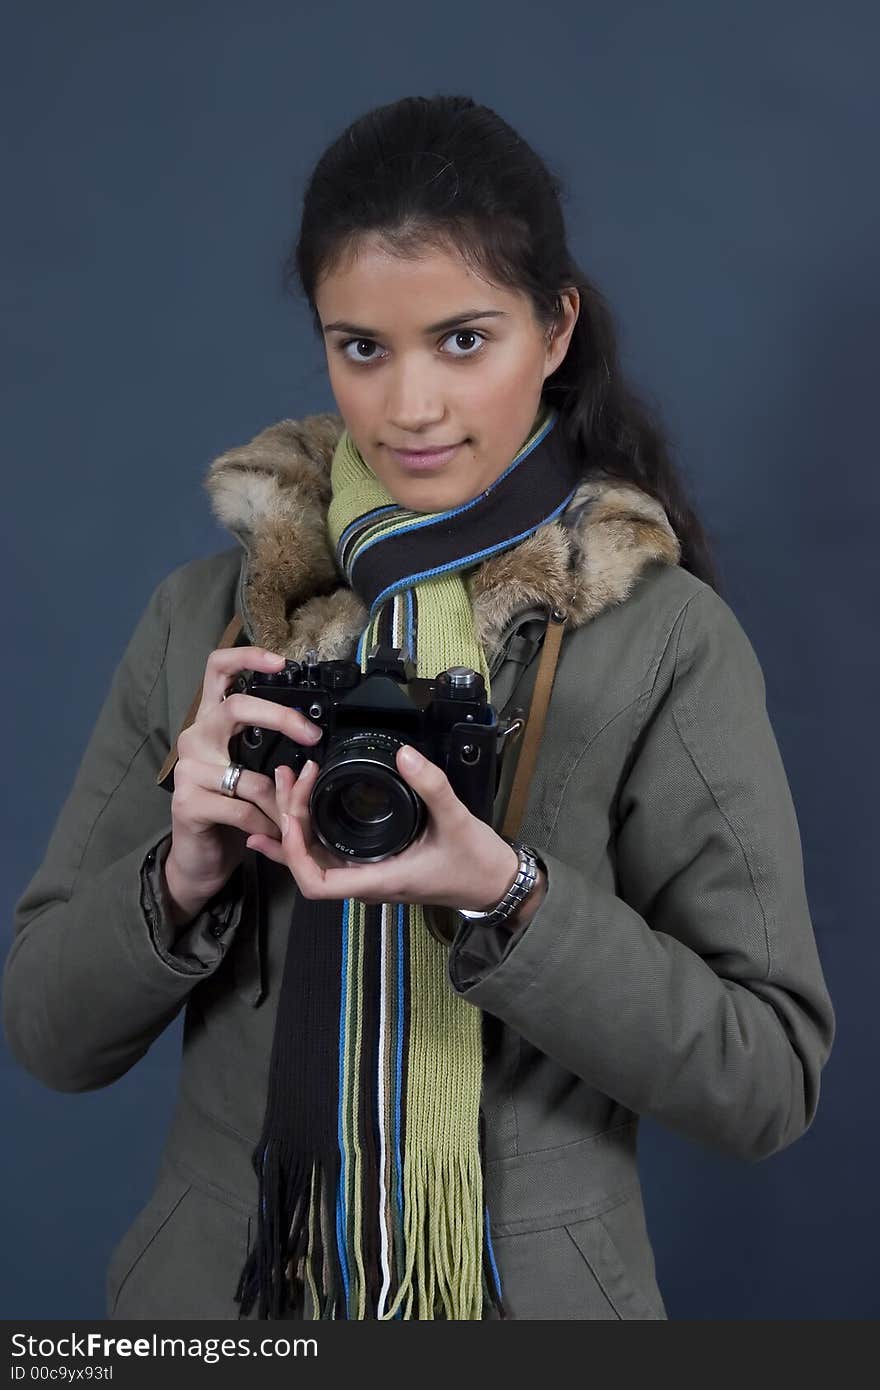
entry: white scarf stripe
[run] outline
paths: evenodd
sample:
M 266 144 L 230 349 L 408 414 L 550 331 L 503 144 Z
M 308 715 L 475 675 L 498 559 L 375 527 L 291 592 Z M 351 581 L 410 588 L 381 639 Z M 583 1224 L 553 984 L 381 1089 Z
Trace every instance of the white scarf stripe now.
M 384 1316 L 386 1299 L 390 1289 L 389 1236 L 386 1219 L 387 1197 L 385 1182 L 386 1158 L 386 1098 L 387 1080 L 385 1070 L 385 1040 L 387 1028 L 387 981 L 383 963 L 389 962 L 387 937 L 388 929 L 388 914 L 392 910 L 389 904 L 383 904 L 381 910 L 380 990 L 379 1007 L 378 1066 L 379 1164 L 379 1201 L 380 1253 L 383 1281 L 378 1303 L 377 1315 L 380 1320 Z

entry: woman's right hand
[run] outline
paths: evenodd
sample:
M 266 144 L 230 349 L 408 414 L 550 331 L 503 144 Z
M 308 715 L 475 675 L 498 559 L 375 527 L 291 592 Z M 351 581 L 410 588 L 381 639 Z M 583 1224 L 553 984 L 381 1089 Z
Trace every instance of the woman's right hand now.
M 224 884 L 243 858 L 247 838 L 254 833 L 281 840 L 280 826 L 276 821 L 275 782 L 268 775 L 242 770 L 233 797 L 221 791 L 221 781 L 230 761 L 229 740 L 248 725 L 279 731 L 301 745 L 312 746 L 320 740 L 323 730 L 300 712 L 241 691 L 227 696 L 228 689 L 243 669 L 271 672 L 282 669 L 284 658 L 257 647 L 232 647 L 213 650 L 207 658 L 201 701 L 194 721 L 178 738 L 172 802 L 172 842 L 165 864 L 165 878 L 176 922 L 189 921 Z

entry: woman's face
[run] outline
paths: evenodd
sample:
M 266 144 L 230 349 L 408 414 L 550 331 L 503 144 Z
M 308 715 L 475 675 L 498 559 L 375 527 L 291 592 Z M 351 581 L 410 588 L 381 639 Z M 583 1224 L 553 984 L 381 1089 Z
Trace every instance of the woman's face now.
M 325 276 L 314 296 L 323 329 L 331 387 L 341 416 L 362 457 L 395 500 L 406 509 L 428 512 L 447 510 L 478 496 L 504 472 L 530 433 L 540 406 L 543 382 L 563 360 L 580 306 L 577 289 L 563 292 L 564 322 L 551 339 L 544 337 L 525 295 L 488 285 L 455 256 L 433 251 L 414 261 L 397 259 L 377 241 L 364 241 L 355 260 Z M 410 471 L 392 450 L 459 445 L 450 460 L 427 472 Z

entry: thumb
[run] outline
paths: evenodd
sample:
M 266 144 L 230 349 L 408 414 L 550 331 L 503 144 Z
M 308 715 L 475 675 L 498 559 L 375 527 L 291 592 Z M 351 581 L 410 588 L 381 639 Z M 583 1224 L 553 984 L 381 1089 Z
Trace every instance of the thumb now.
M 397 760 L 398 766 L 408 782 L 418 791 L 435 815 L 450 811 L 460 804 L 445 774 L 441 768 L 410 745 L 403 745 L 398 751 Z

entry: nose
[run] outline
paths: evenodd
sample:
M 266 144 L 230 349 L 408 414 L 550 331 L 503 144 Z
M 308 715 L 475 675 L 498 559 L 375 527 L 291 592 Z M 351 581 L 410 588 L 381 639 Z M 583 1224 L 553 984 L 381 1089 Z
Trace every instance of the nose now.
M 431 430 L 444 420 L 445 410 L 436 388 L 432 385 L 430 372 L 411 364 L 407 369 L 399 368 L 390 381 L 389 392 L 386 402 L 386 419 L 399 436 L 417 435 Z

